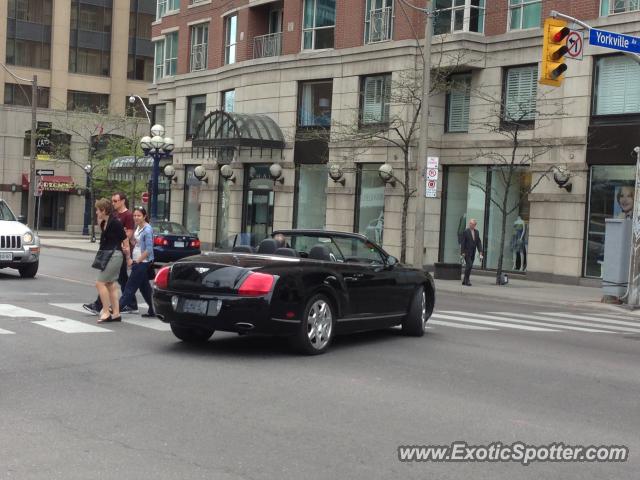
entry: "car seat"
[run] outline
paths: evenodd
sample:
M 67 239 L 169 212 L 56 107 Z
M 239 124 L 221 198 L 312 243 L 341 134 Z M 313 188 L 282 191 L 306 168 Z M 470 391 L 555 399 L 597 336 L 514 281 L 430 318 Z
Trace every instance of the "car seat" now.
M 276 248 L 275 255 L 279 255 L 293 257 L 298 257 L 297 251 L 296 253 L 295 249 L 282 247 L 277 249 Z
M 257 252 L 259 254 L 274 254 L 278 246 L 277 242 L 271 238 L 266 238 L 261 241 L 258 247 Z
M 313 259 L 327 261 L 331 261 L 331 255 L 329 249 L 324 245 L 319 244 L 312 247 L 309 252 L 308 258 Z

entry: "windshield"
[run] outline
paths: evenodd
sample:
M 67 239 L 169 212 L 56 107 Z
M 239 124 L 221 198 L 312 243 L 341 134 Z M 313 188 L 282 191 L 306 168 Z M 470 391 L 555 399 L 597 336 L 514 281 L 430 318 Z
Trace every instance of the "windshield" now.
M 180 224 L 173 222 L 159 222 L 153 225 L 155 235 L 156 234 L 161 234 L 168 235 L 166 234 L 187 235 L 192 235 L 185 227 Z
M 305 233 L 285 236 L 280 234 L 274 235 L 274 239 L 278 240 L 276 236 L 282 235 L 281 241 L 284 242 L 285 246 L 293 248 L 303 258 L 308 257 L 310 249 L 317 245 L 321 245 L 327 248 L 331 258 L 333 261 L 342 262 L 372 264 L 384 264 L 385 258 L 378 249 L 370 242 L 360 238 L 332 236 L 326 236 Z
M 15 217 L 5 202 L 0 201 L 0 220 L 9 221 L 15 221 L 16 219 Z

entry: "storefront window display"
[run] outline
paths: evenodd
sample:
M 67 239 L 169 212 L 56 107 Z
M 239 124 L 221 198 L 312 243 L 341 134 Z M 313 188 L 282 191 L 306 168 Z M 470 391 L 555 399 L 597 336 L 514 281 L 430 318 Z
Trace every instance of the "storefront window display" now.
M 185 167 L 186 169 L 184 195 L 183 220 L 183 224 L 188 231 L 192 233 L 198 234 L 200 229 L 200 205 L 199 196 L 201 188 L 201 182 L 194 176 L 195 165 Z
M 356 220 L 357 232 L 365 235 L 371 240 L 381 245 L 383 240 L 384 218 L 384 205 L 385 195 L 384 193 L 385 185 L 378 174 L 379 164 L 358 164 L 358 208 L 356 212 Z
M 296 196 L 296 228 L 322 229 L 325 228 L 326 218 L 326 203 L 327 167 L 323 164 L 303 164 L 298 166 L 298 178 Z
M 584 276 L 601 278 L 604 253 L 605 219 L 610 218 L 630 218 L 633 212 L 634 192 L 635 166 L 603 165 L 601 166 L 591 166 L 587 236 L 585 250 L 585 265 Z

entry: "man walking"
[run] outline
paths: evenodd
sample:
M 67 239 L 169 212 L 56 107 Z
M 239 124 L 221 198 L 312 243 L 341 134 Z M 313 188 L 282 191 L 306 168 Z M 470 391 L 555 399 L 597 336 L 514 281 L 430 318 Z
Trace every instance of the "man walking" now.
M 471 219 L 468 224 L 468 228 L 463 231 L 461 245 L 461 255 L 465 261 L 465 267 L 464 278 L 461 285 L 472 286 L 469 279 L 475 258 L 476 249 L 479 253 L 481 261 L 483 257 L 482 243 L 480 237 L 480 233 L 476 228 L 477 223 L 475 219 Z
M 124 227 L 127 237 L 123 243 L 123 251 L 127 252 L 132 248 L 131 241 L 134 231 L 133 213 L 127 207 L 127 198 L 125 193 L 121 192 L 117 192 L 112 195 L 112 202 L 114 210 L 114 214 L 120 221 Z M 124 255 L 119 275 L 118 282 L 123 293 L 128 279 L 126 255 Z M 83 304 L 83 308 L 95 315 L 98 315 L 102 308 L 102 304 L 99 297 L 92 303 Z M 123 306 L 120 313 L 138 313 L 137 301 L 134 296 L 132 302 L 128 305 Z

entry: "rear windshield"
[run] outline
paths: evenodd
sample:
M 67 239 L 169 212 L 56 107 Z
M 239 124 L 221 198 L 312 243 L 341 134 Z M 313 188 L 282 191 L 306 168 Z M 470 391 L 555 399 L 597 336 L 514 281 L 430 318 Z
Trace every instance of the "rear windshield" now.
M 14 221 L 16 220 L 13 214 L 9 208 L 6 204 L 6 203 L 0 201 L 0 220 L 9 221 Z
M 164 234 L 191 235 L 191 233 L 185 229 L 182 225 L 174 222 L 161 222 L 153 225 L 155 234 Z

